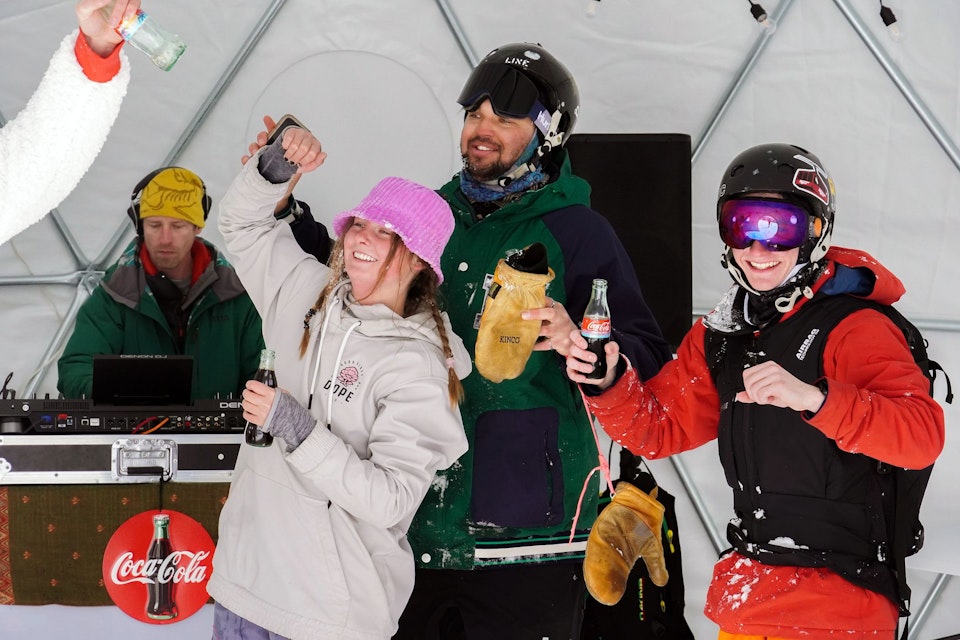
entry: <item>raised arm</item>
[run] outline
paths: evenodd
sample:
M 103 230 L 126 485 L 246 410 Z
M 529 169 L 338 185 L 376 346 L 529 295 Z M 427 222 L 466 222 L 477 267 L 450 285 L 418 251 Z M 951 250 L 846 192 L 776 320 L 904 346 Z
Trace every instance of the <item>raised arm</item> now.
M 129 64 L 120 49 L 121 38 L 108 25 L 100 10 L 109 0 L 82 0 L 75 7 L 80 30 L 65 37 L 52 57 L 44 77 L 22 111 L 0 130 L 0 242 L 5 242 L 37 221 L 54 208 L 73 190 L 99 153 L 117 116 L 129 82 Z M 114 8 L 114 15 L 122 16 L 139 8 L 139 0 L 120 0 Z

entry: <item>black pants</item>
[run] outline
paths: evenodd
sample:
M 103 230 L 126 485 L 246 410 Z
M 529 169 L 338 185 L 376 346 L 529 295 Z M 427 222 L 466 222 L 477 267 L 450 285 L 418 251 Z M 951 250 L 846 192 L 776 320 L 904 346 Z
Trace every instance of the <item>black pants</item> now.
M 465 571 L 417 569 L 413 594 L 400 620 L 395 640 L 541 640 L 579 640 L 586 594 L 580 561 L 519 565 Z

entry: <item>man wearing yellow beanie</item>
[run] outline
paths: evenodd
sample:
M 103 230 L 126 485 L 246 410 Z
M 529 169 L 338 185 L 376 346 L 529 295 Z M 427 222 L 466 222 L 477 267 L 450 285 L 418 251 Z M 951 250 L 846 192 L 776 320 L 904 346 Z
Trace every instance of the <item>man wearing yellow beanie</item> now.
M 199 238 L 212 204 L 202 180 L 190 170 L 179 167 L 164 167 L 148 174 L 134 188 L 127 212 L 138 233 L 78 312 L 75 329 L 59 361 L 58 388 L 67 399 L 91 396 L 93 357 L 102 354 L 161 355 L 190 355 L 194 357 L 193 399 L 238 396 L 246 380 L 256 372 L 263 343 L 260 318 L 231 265 L 214 245 Z
M 199 177 L 191 171 L 178 167 L 166 167 L 154 173 L 142 190 L 139 205 L 139 216 L 141 220 L 150 217 L 169 217 L 184 220 L 199 228 L 205 227 L 206 208 L 206 199 L 205 186 Z
M 192 251 L 197 242 L 196 237 L 205 225 L 207 196 L 202 181 L 191 171 L 177 167 L 168 167 L 160 171 L 143 187 L 138 204 L 130 205 L 138 214 L 134 221 L 147 256 L 160 271 L 174 280 L 187 278 L 191 275 L 193 263 Z

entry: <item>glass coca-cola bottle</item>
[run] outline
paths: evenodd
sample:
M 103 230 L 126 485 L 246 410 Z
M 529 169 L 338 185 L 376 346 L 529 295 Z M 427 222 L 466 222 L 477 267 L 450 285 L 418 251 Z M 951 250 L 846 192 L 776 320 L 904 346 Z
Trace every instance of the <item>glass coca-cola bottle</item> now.
M 261 353 L 259 367 L 254 376 L 254 380 L 261 382 L 272 388 L 277 388 L 277 381 L 274 369 L 275 353 L 272 349 L 263 349 Z M 274 439 L 272 435 L 263 431 L 259 425 L 247 421 L 244 432 L 246 443 L 253 446 L 266 447 L 272 445 Z
M 611 333 L 611 321 L 609 309 L 607 302 L 607 280 L 598 278 L 593 280 L 591 295 L 581 323 L 581 334 L 587 342 L 587 349 L 595 354 L 597 358 L 593 371 L 585 375 L 589 379 L 603 379 L 607 373 L 606 355 L 603 347 L 609 342 Z
M 153 518 L 154 529 L 153 538 L 147 554 L 147 568 L 144 576 L 149 579 L 147 586 L 147 597 L 146 616 L 155 620 L 167 620 L 177 617 L 178 614 L 174 591 L 175 583 L 174 579 L 175 567 L 164 567 L 169 557 L 174 553 L 169 536 L 169 514 L 155 514 Z
M 179 36 L 166 30 L 144 11 L 138 10 L 136 14 L 114 26 L 115 30 L 131 45 L 147 55 L 156 66 L 165 71 L 169 71 L 174 65 L 185 50 L 186 45 Z M 100 10 L 103 16 L 109 23 L 115 2 L 111 2 Z

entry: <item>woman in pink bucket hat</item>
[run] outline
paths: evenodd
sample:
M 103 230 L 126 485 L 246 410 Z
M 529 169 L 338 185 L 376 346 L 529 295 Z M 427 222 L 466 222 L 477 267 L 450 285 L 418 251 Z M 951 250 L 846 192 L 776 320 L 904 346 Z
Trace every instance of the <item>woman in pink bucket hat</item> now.
M 439 258 L 453 229 L 454 220 L 446 202 L 432 190 L 400 177 L 383 178 L 357 206 L 334 217 L 333 228 L 338 236 L 327 266 L 301 250 L 287 224 L 274 218 L 274 207 L 299 177 L 324 163 L 319 142 L 306 129 L 295 127 L 261 150 L 267 139 L 262 133 L 220 204 L 219 227 L 240 278 L 261 315 L 266 345 L 276 352 L 276 374 L 281 390 L 250 380 L 243 394 L 244 417 L 277 438 L 270 447 L 242 446 L 219 525 L 219 539 L 208 591 L 216 601 L 213 638 L 391 638 L 414 585 L 414 560 L 405 533 L 437 470 L 449 467 L 467 449 L 458 406 L 462 378 L 470 373 L 470 357 L 436 303 L 437 285 L 443 280 Z M 282 153 L 297 177 L 278 177 L 267 160 L 271 153 Z

